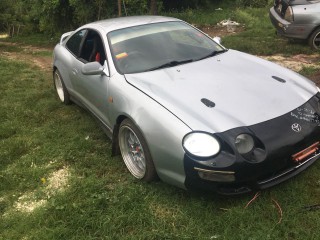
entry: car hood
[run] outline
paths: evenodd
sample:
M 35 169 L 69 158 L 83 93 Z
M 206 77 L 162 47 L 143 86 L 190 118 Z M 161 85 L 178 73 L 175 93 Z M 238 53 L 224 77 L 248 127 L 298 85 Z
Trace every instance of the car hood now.
M 262 59 L 240 52 L 230 50 L 225 53 L 217 56 L 191 63 L 169 68 L 142 73 L 126 74 L 126 81 L 148 95 L 179 118 L 192 129 L 213 132 L 220 132 L 237 127 L 255 124 L 278 117 L 302 105 L 317 93 L 315 85 L 310 81 L 294 72 Z M 209 107 L 202 102 L 209 103 Z
M 315 3 L 320 2 L 320 0 L 287 0 L 285 1 L 289 2 L 290 7 L 291 6 L 298 5 L 305 5 Z

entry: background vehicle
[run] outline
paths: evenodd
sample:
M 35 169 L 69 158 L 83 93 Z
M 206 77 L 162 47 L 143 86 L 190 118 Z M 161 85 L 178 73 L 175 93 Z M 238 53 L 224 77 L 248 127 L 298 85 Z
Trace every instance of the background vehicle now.
M 301 39 L 307 40 L 310 46 L 315 49 L 320 49 L 320 0 L 275 0 L 274 5 L 270 10 L 270 18 L 273 24 L 277 30 L 278 34 L 288 38 Z

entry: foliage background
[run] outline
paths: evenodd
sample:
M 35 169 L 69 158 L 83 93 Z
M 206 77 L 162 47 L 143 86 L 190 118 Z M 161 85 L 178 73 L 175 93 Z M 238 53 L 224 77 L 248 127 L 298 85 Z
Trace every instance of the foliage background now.
M 45 0 L 0 0 L 0 32 L 6 32 L 12 35 L 18 31 L 26 34 L 38 32 L 43 32 L 51 36 L 58 35 L 64 32 L 72 30 L 86 23 L 94 21 L 119 16 L 118 4 L 121 2 L 122 15 L 142 15 L 151 13 L 151 4 L 156 4 L 157 8 L 156 14 L 163 14 L 169 12 L 175 12 L 183 10 L 205 8 L 209 5 L 220 4 L 223 0 L 134 0 Z M 260 7 L 268 5 L 269 0 L 224 0 L 238 7 Z

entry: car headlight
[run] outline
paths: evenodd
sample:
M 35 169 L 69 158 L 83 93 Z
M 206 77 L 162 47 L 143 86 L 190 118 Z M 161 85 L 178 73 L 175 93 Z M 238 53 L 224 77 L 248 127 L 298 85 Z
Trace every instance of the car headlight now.
M 195 156 L 202 157 L 208 157 L 216 155 L 220 150 L 220 144 L 218 140 L 210 134 L 202 132 L 193 132 L 186 135 L 183 140 L 183 147 L 184 147 L 186 151 Z
M 248 134 L 241 134 L 236 137 L 235 144 L 237 151 L 241 154 L 246 154 L 253 150 L 254 146 L 254 139 Z
M 320 88 L 318 86 L 317 88 L 318 92 L 320 92 Z
M 289 22 L 293 22 L 293 12 L 292 7 L 288 6 L 288 7 L 285 13 L 284 18 L 285 20 Z

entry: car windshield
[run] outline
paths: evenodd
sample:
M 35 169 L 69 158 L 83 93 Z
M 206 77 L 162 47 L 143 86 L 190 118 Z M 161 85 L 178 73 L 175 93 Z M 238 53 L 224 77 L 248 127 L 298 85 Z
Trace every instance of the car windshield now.
M 207 58 L 226 51 L 226 50 L 204 34 L 183 22 L 163 22 L 132 27 L 113 31 L 108 34 L 108 38 L 114 63 L 118 71 L 123 74 L 136 73 L 141 72 L 152 71 L 163 68 L 171 67 Z

